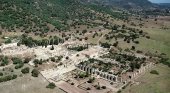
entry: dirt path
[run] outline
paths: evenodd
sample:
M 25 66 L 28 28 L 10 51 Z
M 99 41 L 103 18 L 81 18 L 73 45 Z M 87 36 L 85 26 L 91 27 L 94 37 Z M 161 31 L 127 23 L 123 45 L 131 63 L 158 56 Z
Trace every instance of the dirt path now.
M 104 36 L 106 34 L 103 34 L 98 40 L 97 42 L 99 46 L 100 39 L 101 40 Z

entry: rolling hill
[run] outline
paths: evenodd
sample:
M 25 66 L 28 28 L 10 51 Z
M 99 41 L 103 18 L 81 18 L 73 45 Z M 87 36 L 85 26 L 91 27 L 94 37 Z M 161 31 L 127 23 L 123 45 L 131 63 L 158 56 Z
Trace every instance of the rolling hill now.
M 97 15 L 97 12 L 111 15 L 113 17 L 122 19 L 123 18 L 127 17 L 127 15 L 122 12 L 122 8 L 124 10 L 131 10 L 136 9 L 134 10 L 148 9 L 152 8 L 156 6 L 157 5 L 153 4 L 147 0 L 28 0 L 1 0 L 0 3 L 0 22 L 1 26 L 0 27 L 3 29 L 8 29 L 9 31 L 13 31 L 16 29 L 21 29 L 21 31 L 24 31 L 28 33 L 31 32 L 39 32 L 44 33 L 48 32 L 50 28 L 46 25 L 50 24 L 54 26 L 56 31 L 56 29 L 60 30 L 64 30 L 68 29 L 70 24 L 67 23 L 70 19 L 72 22 L 71 26 L 72 25 L 77 25 L 89 23 L 94 20 L 98 19 L 102 19 Z M 121 11 L 119 12 L 114 12 L 115 9 Z

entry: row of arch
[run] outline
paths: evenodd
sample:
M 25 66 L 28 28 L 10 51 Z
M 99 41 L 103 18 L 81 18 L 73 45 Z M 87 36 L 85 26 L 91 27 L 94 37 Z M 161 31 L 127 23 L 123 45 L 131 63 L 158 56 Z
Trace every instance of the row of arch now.
M 106 72 L 99 71 L 98 69 L 93 68 L 81 65 L 76 66 L 81 70 L 82 70 L 90 74 L 93 74 L 99 76 L 104 79 L 111 81 L 117 82 L 117 76 L 110 74 L 109 74 Z

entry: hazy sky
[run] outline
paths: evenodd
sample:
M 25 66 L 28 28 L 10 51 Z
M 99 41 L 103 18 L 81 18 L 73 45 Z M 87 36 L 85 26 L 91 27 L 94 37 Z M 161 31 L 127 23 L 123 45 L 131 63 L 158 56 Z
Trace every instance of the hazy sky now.
M 170 3 L 170 0 L 150 0 L 151 2 L 158 3 Z

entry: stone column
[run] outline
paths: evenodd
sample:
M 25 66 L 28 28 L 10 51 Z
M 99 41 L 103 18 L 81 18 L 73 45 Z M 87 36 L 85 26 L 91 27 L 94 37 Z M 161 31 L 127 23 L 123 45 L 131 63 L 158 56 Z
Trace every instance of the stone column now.
M 97 69 L 96 74 L 96 75 L 100 75 L 99 71 Z
M 91 70 L 92 75 L 93 74 L 95 74 L 95 71 L 93 67 Z
M 83 71 L 85 71 L 85 66 L 83 66 Z
M 117 82 L 123 82 L 123 81 L 122 77 L 119 77 L 119 81 L 118 81 L 118 77 L 116 77 L 117 79 L 117 81 L 115 80 Z
M 89 66 L 88 71 L 90 75 L 91 73 L 91 68 Z
M 109 75 L 107 75 L 106 79 L 110 80 L 109 79 Z
M 115 78 L 115 82 L 118 82 L 118 76 L 113 77 Z M 122 78 L 120 78 L 121 80 L 122 82 Z
M 103 74 L 99 73 L 99 76 L 102 77 L 102 75 Z
M 91 75 L 91 70 L 90 72 L 91 68 L 89 67 L 87 67 L 89 75 L 90 73 Z
M 82 64 L 81 66 L 81 70 L 83 70 L 84 69 Z
M 87 66 L 85 66 L 85 72 L 88 72 Z
M 106 74 L 105 72 L 103 78 L 106 78 Z
M 95 75 L 97 75 L 97 70 L 93 71 L 95 72 Z
M 109 80 L 112 81 L 114 80 L 114 78 L 111 74 Z

